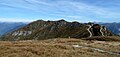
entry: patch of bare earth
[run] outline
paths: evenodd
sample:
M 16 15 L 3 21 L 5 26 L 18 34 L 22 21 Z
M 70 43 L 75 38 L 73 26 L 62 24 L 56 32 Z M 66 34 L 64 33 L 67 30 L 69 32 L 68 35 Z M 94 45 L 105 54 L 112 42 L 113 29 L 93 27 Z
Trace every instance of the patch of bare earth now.
M 41 40 L 37 41 L 37 40 L 19 41 L 12 41 L 14 42 L 6 41 L 1 41 L 0 44 L 0 57 L 104 57 L 102 56 L 107 57 L 120 57 L 120 55 L 105 53 L 106 52 L 101 52 L 91 49 L 92 48 L 98 48 L 108 51 L 115 52 L 119 52 L 120 50 L 120 42 L 115 42 L 109 41 L 111 42 L 107 41 L 108 42 L 102 41 L 91 41 L 76 39 L 58 38 L 60 39 L 55 39 Z M 75 45 L 86 46 L 84 47 L 80 47 L 82 48 L 72 46 Z M 91 48 L 86 48 L 86 47 L 90 47 Z

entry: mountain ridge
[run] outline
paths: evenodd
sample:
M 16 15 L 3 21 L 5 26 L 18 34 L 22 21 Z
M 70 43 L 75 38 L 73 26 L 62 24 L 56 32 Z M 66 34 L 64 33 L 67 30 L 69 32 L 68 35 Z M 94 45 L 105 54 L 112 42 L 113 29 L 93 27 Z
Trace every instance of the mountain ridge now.
M 117 22 L 112 23 L 102 23 L 100 24 L 105 26 L 114 33 L 120 35 L 120 22 L 116 23 Z
M 103 30 L 99 30 L 104 27 L 100 26 L 102 25 L 98 25 L 96 26 L 95 24 L 90 23 L 86 23 L 72 22 L 68 22 L 64 20 L 52 21 L 36 20 L 38 21 L 35 21 L 17 30 L 13 31 L 13 32 L 6 35 L 1 39 L 4 40 L 34 40 L 32 39 L 37 40 L 45 39 L 54 38 L 60 38 L 58 37 L 63 38 L 83 38 L 90 37 L 90 33 L 88 30 L 89 26 L 91 26 L 93 25 L 93 28 L 89 29 L 91 31 L 91 29 L 95 29 L 92 31 L 94 32 L 91 32 L 93 37 L 93 35 L 96 36 L 104 36 L 101 34 L 104 33 L 104 35 L 110 36 L 115 35 L 110 32 L 111 31 L 105 30 L 103 28 Z M 105 31 L 108 33 L 106 35 Z M 96 29 L 96 27 L 97 27 L 99 28 Z M 94 28 L 94 24 L 95 26 Z M 102 31 L 102 33 L 100 32 Z M 98 35 L 95 35 L 96 34 Z

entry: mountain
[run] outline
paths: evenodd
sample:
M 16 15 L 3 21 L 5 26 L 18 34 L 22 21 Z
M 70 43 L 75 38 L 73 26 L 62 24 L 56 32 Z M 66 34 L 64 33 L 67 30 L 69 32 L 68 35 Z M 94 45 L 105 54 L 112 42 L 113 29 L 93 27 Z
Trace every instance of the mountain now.
M 100 24 L 105 26 L 114 33 L 120 35 L 120 23 L 114 23 L 116 22 L 112 23 L 102 23 Z
M 13 32 L 6 35 L 1 39 L 4 40 L 34 40 L 32 39 L 37 40 L 45 39 L 54 38 L 82 38 L 94 36 L 111 36 L 115 35 L 113 34 L 109 31 L 106 29 L 105 28 L 105 27 L 98 24 L 86 23 L 72 22 L 68 22 L 64 20 L 52 21 L 48 21 L 39 20 L 35 21 L 25 26 L 24 27 L 14 31 Z
M 19 28 L 20 28 L 26 25 L 26 23 L 16 22 L 0 22 L 0 35 L 3 35 L 11 32 L 18 29 Z

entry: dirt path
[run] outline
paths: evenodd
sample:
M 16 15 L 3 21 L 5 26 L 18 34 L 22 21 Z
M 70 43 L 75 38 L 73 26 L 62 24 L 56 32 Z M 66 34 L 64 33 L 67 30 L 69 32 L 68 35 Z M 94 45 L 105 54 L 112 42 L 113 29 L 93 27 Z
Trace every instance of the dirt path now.
M 100 52 L 105 53 L 116 55 L 120 56 L 120 52 L 113 52 L 107 51 L 102 49 L 89 47 L 80 45 L 71 45 L 76 48 L 81 48 L 92 49 L 92 50 Z

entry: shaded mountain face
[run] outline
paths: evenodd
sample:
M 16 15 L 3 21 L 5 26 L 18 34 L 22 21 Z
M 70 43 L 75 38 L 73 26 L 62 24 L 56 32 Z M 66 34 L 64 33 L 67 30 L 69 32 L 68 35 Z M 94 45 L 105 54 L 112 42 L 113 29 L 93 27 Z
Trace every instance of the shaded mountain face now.
M 120 23 L 104 23 L 100 24 L 105 26 L 114 33 L 120 35 Z
M 93 34 L 93 36 L 102 36 L 101 27 L 99 24 L 95 24 L 91 27 L 91 31 Z
M 26 25 L 27 24 L 23 23 L 17 22 L 19 23 L 15 22 L 0 22 L 0 35 L 3 35 L 11 32 L 18 29 L 19 28 L 20 28 Z
M 77 22 L 68 22 L 64 20 L 54 21 L 47 21 L 39 20 L 34 22 L 33 22 L 24 27 L 17 30 L 13 32 L 8 34 L 9 35 L 5 35 L 2 39 L 3 40 L 34 40 L 32 39 L 37 40 L 45 39 L 54 38 L 81 38 L 95 36 L 111 36 L 115 34 L 113 34 L 109 31 L 108 30 L 104 30 L 102 26 L 100 25 L 95 26 L 96 24 L 85 23 L 85 24 Z M 98 27 L 98 31 L 96 32 L 94 32 L 94 28 L 92 27 Z M 101 35 L 97 35 L 100 33 L 101 33 Z M 105 33 L 106 32 L 108 33 Z

